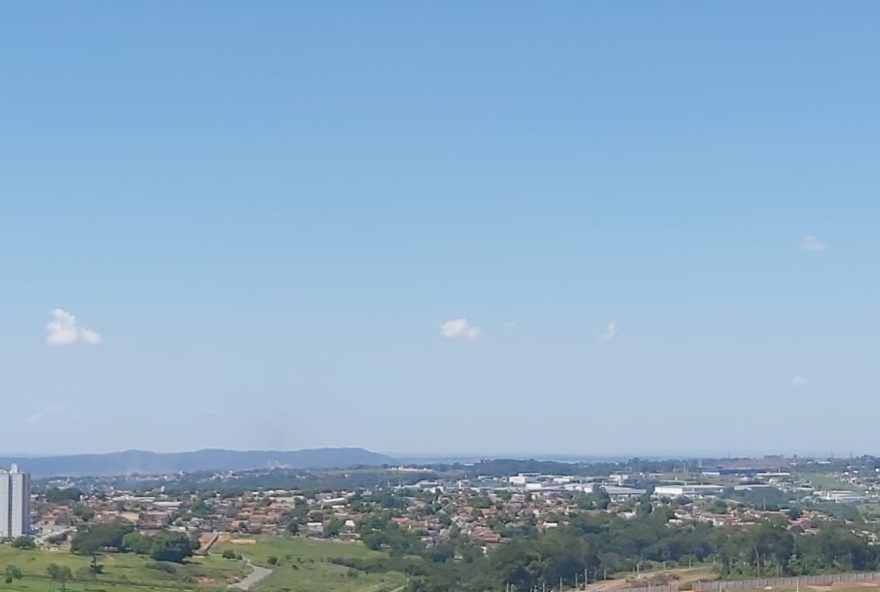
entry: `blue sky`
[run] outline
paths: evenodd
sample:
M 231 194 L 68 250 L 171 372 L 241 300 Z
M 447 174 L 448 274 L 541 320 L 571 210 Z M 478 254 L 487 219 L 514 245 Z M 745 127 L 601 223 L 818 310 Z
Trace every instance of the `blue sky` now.
M 880 88 L 879 6 L 869 2 L 612 3 L 558 2 L 543 5 L 521 2 L 259 2 L 5 2 L 0 9 L 0 370 L 5 451 L 41 453 L 124 449 L 279 448 L 343 445 L 407 452 L 649 454 L 694 451 L 880 452 L 875 437 L 880 347 L 878 155 Z

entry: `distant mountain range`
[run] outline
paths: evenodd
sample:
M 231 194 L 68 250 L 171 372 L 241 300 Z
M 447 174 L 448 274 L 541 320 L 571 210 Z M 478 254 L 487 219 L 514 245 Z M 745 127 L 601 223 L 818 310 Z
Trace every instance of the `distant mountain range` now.
M 0 468 L 8 468 L 13 462 L 36 477 L 63 476 L 105 476 L 139 474 L 165 474 L 181 472 L 242 470 L 281 467 L 301 469 L 314 468 L 342 468 L 358 466 L 376 466 L 396 463 L 394 458 L 360 448 L 320 448 L 291 451 L 239 451 L 219 449 L 210 449 L 188 452 L 163 453 L 135 450 L 98 454 L 88 454 L 53 456 L 14 456 L 0 457 Z

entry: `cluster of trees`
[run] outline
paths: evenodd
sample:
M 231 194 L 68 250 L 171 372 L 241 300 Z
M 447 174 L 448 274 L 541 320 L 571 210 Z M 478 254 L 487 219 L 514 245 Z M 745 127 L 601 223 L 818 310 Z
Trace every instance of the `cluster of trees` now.
M 450 589 L 472 592 L 512 586 L 521 592 L 543 584 L 556 588 L 561 579 L 568 587 L 588 575 L 591 580 L 656 564 L 672 565 L 712 561 L 723 578 L 802 575 L 843 571 L 880 569 L 880 547 L 873 546 L 843 521 L 823 521 L 816 533 L 805 534 L 782 517 L 746 527 L 715 527 L 705 523 L 682 525 L 671 523 L 673 506 L 638 503 L 634 517 L 628 519 L 608 514 L 583 513 L 573 517 L 567 525 L 541 533 L 532 531 L 500 545 L 486 556 L 462 536 L 453 535 L 452 540 L 427 547 L 412 533 L 397 528 L 384 512 L 373 513 L 359 525 L 361 537 L 370 548 L 390 550 L 390 557 L 346 562 L 349 567 L 369 571 L 396 570 L 410 575 L 410 592 L 439 592 Z
M 401 529 L 391 521 L 392 514 L 389 510 L 370 513 L 358 524 L 357 531 L 363 543 L 369 548 L 375 550 L 382 548 L 388 549 L 393 556 L 414 555 L 419 553 L 424 548 L 418 535 L 411 531 Z
M 82 490 L 76 487 L 61 488 L 55 487 L 51 487 L 46 490 L 45 495 L 46 501 L 50 503 L 61 504 L 73 502 L 79 502 L 83 494 Z
M 162 531 L 151 536 L 145 536 L 135 531 L 132 525 L 122 520 L 112 523 L 92 525 L 79 531 L 71 542 L 71 549 L 74 553 L 94 556 L 100 552 L 129 552 L 148 556 L 156 561 L 181 563 L 193 554 L 198 548 L 198 542 L 181 532 Z
M 295 503 L 294 508 L 285 512 L 281 519 L 286 525 L 286 530 L 291 534 L 298 534 L 305 525 L 312 519 L 323 522 L 325 517 L 321 511 L 310 512 L 307 502 L 303 499 L 298 499 Z M 334 516 L 329 519 L 324 525 L 323 535 L 327 538 L 331 538 L 338 537 L 342 530 L 343 522 Z
M 125 535 L 122 542 L 123 550 L 151 557 L 154 561 L 180 563 L 192 555 L 198 548 L 198 543 L 184 533 L 163 531 L 151 536 L 145 536 L 136 532 L 131 532 Z
M 120 520 L 115 522 L 94 524 L 80 529 L 71 541 L 71 551 L 77 554 L 92 555 L 102 551 L 123 552 L 123 538 L 134 530 L 133 524 Z
M 573 581 L 574 576 L 585 573 L 601 574 L 633 570 L 645 562 L 664 563 L 714 562 L 723 577 L 745 577 L 775 575 L 802 575 L 852 570 L 874 570 L 880 568 L 880 550 L 844 523 L 831 521 L 823 523 L 816 534 L 804 534 L 796 527 L 791 529 L 787 519 L 768 520 L 750 527 L 714 527 L 708 524 L 671 525 L 672 511 L 668 505 L 649 511 L 649 506 L 639 505 L 636 518 L 626 519 L 605 514 L 593 515 L 583 514 L 574 518 L 570 525 L 530 539 L 523 539 L 500 545 L 491 557 L 491 567 L 503 582 L 523 589 L 544 582 Z

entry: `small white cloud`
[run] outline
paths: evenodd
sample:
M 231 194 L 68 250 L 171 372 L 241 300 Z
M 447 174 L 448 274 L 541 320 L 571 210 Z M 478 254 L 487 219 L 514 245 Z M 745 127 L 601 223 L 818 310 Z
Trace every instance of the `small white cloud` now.
M 41 422 L 51 415 L 64 414 L 67 410 L 66 405 L 62 404 L 52 404 L 47 406 L 43 409 L 32 414 L 26 420 L 26 424 L 35 424 Z
M 517 327 L 517 323 L 514 321 L 507 321 L 509 322 L 505 322 L 504 327 L 507 329 L 513 329 Z
M 218 414 L 218 410 L 212 406 L 208 405 L 201 405 L 198 410 L 200 414 L 207 415 L 214 415 Z
M 810 381 L 806 377 L 799 375 L 797 375 L 792 378 L 790 385 L 795 388 L 803 387 L 808 385 Z
M 605 343 L 610 342 L 616 339 L 617 335 L 617 327 L 615 322 L 612 321 L 607 324 L 602 332 L 598 335 L 597 339 L 598 343 Z
M 830 245 L 824 241 L 814 236 L 806 236 L 800 241 L 799 245 L 801 250 L 807 252 L 819 252 L 824 251 L 830 248 Z
M 452 339 L 475 340 L 484 336 L 484 332 L 480 327 L 473 325 L 465 318 L 447 320 L 441 327 L 441 335 L 447 339 Z
M 47 332 L 46 343 L 51 346 L 65 346 L 77 344 L 98 345 L 102 342 L 101 336 L 96 332 L 78 324 L 75 316 L 71 313 L 59 308 L 55 308 L 51 313 L 52 319 L 46 326 Z

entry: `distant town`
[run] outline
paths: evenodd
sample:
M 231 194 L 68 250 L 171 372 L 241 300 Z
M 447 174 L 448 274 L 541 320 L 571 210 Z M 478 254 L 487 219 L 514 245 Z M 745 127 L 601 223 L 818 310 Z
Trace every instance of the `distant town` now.
M 790 517 L 791 522 L 808 530 L 813 523 L 851 513 L 867 519 L 864 534 L 874 537 L 874 521 L 880 518 L 880 462 L 870 457 L 859 459 L 803 459 L 769 457 L 758 459 L 699 461 L 637 461 L 594 465 L 525 461 L 486 461 L 469 465 L 361 467 L 342 472 L 338 469 L 291 470 L 281 466 L 266 470 L 224 471 L 213 473 L 40 480 L 29 505 L 34 508 L 32 534 L 40 541 L 63 543 L 69 535 L 87 524 L 124 520 L 143 532 L 171 529 L 198 535 L 206 545 L 220 536 L 295 533 L 307 536 L 359 540 L 363 533 L 359 526 L 378 508 L 393 509 L 392 522 L 399 528 L 416 534 L 426 544 L 436 544 L 455 532 L 483 545 L 498 544 L 521 529 L 547 530 L 560 526 L 569 516 L 587 510 L 625 517 L 633 516 L 638 503 L 675 504 L 674 523 L 702 522 L 717 525 L 750 525 L 770 516 Z M 10 475 L 20 488 L 30 482 L 14 470 Z M 504 472 L 504 465 L 548 470 Z M 278 487 L 286 478 L 296 486 Z M 598 467 L 610 471 L 597 475 Z
M 744 582 L 752 576 L 804 577 L 824 574 L 880 571 L 880 457 L 814 459 L 774 456 L 749 459 L 651 460 L 585 463 L 492 459 L 474 463 L 357 465 L 351 467 L 273 468 L 142 474 L 31 478 L 25 465 L 0 474 L 0 532 L 9 544 L 0 547 L 0 561 L 14 561 L 13 576 L 27 558 L 20 554 L 48 552 L 48 558 L 68 557 L 78 567 L 66 580 L 116 584 L 111 567 L 135 562 L 146 570 L 138 581 L 152 586 L 155 569 L 176 575 L 175 586 L 202 574 L 196 589 L 217 589 L 229 586 L 270 590 L 295 590 L 313 577 L 367 577 L 381 589 L 437 590 L 435 582 L 451 580 L 464 590 L 602 587 L 596 591 L 646 586 L 696 589 L 713 581 Z M 46 569 L 65 579 L 64 565 Z M 55 579 L 48 571 L 35 577 Z

